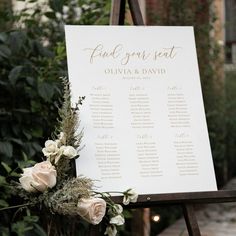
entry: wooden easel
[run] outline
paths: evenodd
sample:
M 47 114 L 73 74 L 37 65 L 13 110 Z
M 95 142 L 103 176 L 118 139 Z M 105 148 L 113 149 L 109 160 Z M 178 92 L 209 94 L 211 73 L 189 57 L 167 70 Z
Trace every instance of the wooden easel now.
M 139 208 L 152 207 L 165 204 L 169 205 L 176 204 L 182 206 L 183 211 L 189 235 L 192 236 L 199 236 L 201 235 L 195 214 L 194 207 L 195 204 L 215 203 L 226 202 L 232 202 L 236 201 L 236 190 L 228 191 L 223 190 L 221 191 L 200 192 L 184 193 L 161 194 L 147 195 L 143 195 L 139 196 L 138 202 L 134 204 L 129 205 L 130 208 Z M 124 25 L 125 13 L 126 4 L 126 0 L 113 0 L 110 20 L 110 25 Z M 128 3 L 134 25 L 144 25 L 144 23 L 139 5 L 138 0 L 128 0 Z M 114 202 L 122 202 L 122 197 L 114 197 Z

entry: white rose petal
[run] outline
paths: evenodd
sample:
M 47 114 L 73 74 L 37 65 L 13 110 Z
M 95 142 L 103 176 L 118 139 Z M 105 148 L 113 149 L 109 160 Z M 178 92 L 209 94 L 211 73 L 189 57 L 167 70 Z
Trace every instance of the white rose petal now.
M 47 140 L 45 143 L 45 147 L 42 150 L 42 151 L 44 155 L 45 156 L 49 158 L 56 156 L 59 150 L 58 146 L 56 141 L 51 140 Z
M 120 204 L 116 204 L 113 206 L 115 211 L 117 214 L 121 214 L 123 212 L 123 208 Z
M 64 146 L 63 151 L 63 155 L 69 158 L 70 159 L 76 156 L 77 154 L 77 152 L 75 148 L 71 146 Z
M 125 221 L 123 216 L 119 215 L 116 216 L 111 218 L 109 223 L 111 224 L 118 225 L 118 226 L 123 225 Z
M 114 225 L 110 225 L 106 227 L 106 231 L 105 231 L 104 235 L 112 236 L 116 236 L 117 234 L 117 230 L 115 226 Z
M 28 167 L 30 168 L 25 168 L 23 169 L 23 173 L 21 178 L 19 178 L 19 181 L 24 189 L 28 192 L 37 192 L 37 189 L 32 186 L 36 184 L 36 182 L 32 177 L 32 171 L 33 167 Z
M 113 206 L 109 207 L 108 214 L 108 215 L 112 216 L 121 214 L 123 211 L 123 207 L 119 204 L 114 204 Z
M 129 189 L 125 194 L 124 192 L 123 204 L 126 205 L 127 205 L 131 202 L 133 202 L 133 203 L 137 202 L 138 196 L 138 195 L 133 189 Z
M 137 202 L 138 196 L 138 194 L 132 189 L 129 191 L 128 192 L 130 200 L 130 202 L 134 203 Z
M 38 191 L 43 192 L 49 188 L 53 188 L 56 184 L 56 178 L 57 174 L 54 166 L 48 161 L 46 161 L 35 164 L 35 166 L 23 169 L 23 173 L 21 178 L 19 180 L 22 186 L 26 191 L 31 192 L 36 192 Z
M 99 198 L 86 198 L 88 199 L 82 198 L 84 199 L 80 199 L 78 203 L 78 214 L 84 219 L 88 222 L 95 225 L 100 223 L 102 220 L 105 214 L 106 210 L 106 203 L 103 199 Z

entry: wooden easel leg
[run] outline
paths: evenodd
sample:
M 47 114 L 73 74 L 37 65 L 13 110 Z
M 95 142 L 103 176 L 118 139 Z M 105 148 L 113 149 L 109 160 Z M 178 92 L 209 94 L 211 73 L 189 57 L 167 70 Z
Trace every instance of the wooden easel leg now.
M 192 204 L 183 204 L 182 206 L 185 219 L 186 225 L 188 230 L 189 236 L 201 236 L 201 235 L 197 221 L 194 209 L 194 205 Z
M 140 6 L 138 0 L 128 0 L 129 6 L 131 13 L 134 25 L 144 25 L 144 21 L 143 20 L 141 11 Z
M 89 231 L 89 236 L 99 236 L 100 234 L 99 225 L 91 225 Z
M 110 20 L 110 25 L 124 25 L 125 14 L 126 0 L 112 0 L 112 6 Z

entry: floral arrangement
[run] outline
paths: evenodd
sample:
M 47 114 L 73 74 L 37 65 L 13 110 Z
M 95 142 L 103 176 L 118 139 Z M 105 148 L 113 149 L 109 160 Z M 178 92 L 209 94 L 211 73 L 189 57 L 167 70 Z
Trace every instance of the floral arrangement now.
M 44 157 L 42 162 L 38 163 L 31 167 L 24 168 L 23 173 L 19 179 L 20 184 L 15 189 L 19 195 L 25 199 L 29 205 L 35 205 L 39 204 L 49 209 L 50 212 L 54 214 L 74 216 L 79 216 L 86 221 L 94 225 L 98 224 L 105 218 L 104 222 L 106 225 L 105 235 L 114 236 L 117 234 L 117 226 L 123 225 L 125 221 L 123 213 L 123 208 L 120 204 L 116 204 L 112 201 L 110 192 L 100 192 L 96 191 L 92 180 L 83 176 L 75 177 L 74 170 L 74 160 L 80 156 L 78 154 L 81 149 L 80 145 L 83 134 L 83 130 L 77 134 L 79 122 L 78 114 L 79 108 L 85 98 L 80 96 L 78 103 L 72 109 L 70 95 L 70 88 L 68 80 L 63 79 L 64 89 L 64 101 L 62 106 L 59 110 L 59 127 L 57 128 L 53 139 L 45 141 L 45 146 L 42 150 Z M 132 188 L 122 192 L 124 205 L 137 201 L 138 196 Z

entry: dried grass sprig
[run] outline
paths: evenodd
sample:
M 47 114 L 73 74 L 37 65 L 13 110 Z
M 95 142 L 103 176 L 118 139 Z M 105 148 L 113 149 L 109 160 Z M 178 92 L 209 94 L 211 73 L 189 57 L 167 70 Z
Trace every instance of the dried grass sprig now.
M 64 78 L 62 78 L 63 87 L 64 93 L 63 98 L 63 102 L 62 106 L 59 110 L 59 128 L 56 130 L 64 133 L 66 140 L 66 145 L 69 145 L 78 148 L 80 145 L 83 134 L 83 129 L 78 133 L 76 133 L 80 124 L 79 116 L 78 115 L 79 105 L 81 105 L 84 99 L 84 97 L 79 97 L 79 99 L 74 108 L 71 105 L 71 97 L 70 84 L 67 77 Z
M 87 198 L 91 195 L 93 184 L 92 180 L 88 178 L 84 177 L 76 177 L 78 178 L 73 178 L 66 181 L 64 181 L 63 187 L 54 192 L 47 201 L 48 202 L 45 203 L 49 205 L 52 212 L 64 215 L 78 215 L 78 210 L 77 206 L 79 199 L 83 198 Z

